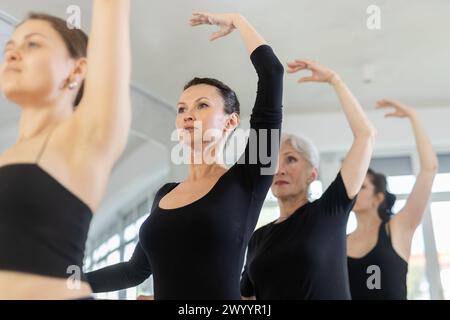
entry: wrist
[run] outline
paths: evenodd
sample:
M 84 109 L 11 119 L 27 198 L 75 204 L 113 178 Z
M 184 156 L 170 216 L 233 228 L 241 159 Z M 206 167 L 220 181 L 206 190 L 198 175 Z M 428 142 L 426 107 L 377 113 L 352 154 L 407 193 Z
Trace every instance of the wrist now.
M 415 110 L 410 110 L 408 113 L 408 118 L 413 122 L 419 121 L 418 120 L 418 116 Z
M 229 15 L 231 15 L 231 19 L 234 27 L 237 28 L 241 23 L 246 21 L 244 16 L 239 13 L 233 13 Z
M 338 75 L 340 74 L 334 73 L 330 78 L 328 82 L 329 82 L 330 85 L 335 86 L 343 82 L 340 76 Z

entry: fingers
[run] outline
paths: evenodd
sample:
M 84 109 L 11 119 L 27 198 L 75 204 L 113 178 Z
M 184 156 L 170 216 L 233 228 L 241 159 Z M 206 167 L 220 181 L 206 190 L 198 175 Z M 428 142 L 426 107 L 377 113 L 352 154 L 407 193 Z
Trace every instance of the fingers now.
M 291 62 L 288 62 L 287 64 L 288 66 L 295 67 L 300 67 L 298 66 L 304 67 L 308 67 L 308 63 L 302 60 L 295 60 Z
M 203 25 L 205 23 L 199 22 L 201 21 L 196 21 L 190 20 L 190 25 L 194 27 L 195 26 Z
M 297 82 L 300 83 L 310 82 L 315 81 L 315 78 L 312 76 L 308 76 L 310 77 L 304 77 L 298 80 Z
M 390 118 L 395 117 L 400 118 L 405 117 L 405 113 L 399 108 L 395 105 L 394 105 L 389 101 L 381 101 L 381 100 L 377 102 L 376 110 L 377 109 L 393 108 L 394 109 L 393 111 L 386 113 L 385 113 L 384 117 L 386 118 Z
M 307 69 L 304 67 L 288 67 L 286 71 L 288 72 L 286 73 L 295 73 L 302 70 Z
M 213 41 L 222 37 L 226 35 L 225 33 L 221 31 L 216 31 L 218 32 L 214 32 L 210 37 L 210 41 Z
M 377 100 L 377 104 L 380 108 L 383 107 L 399 107 L 403 105 L 399 102 L 399 101 L 387 99 L 382 99 L 378 101 Z
M 307 66 L 308 69 L 316 69 L 318 65 L 318 63 L 316 61 L 307 59 L 296 59 L 295 62 L 299 64 L 303 64 Z
M 194 13 L 193 13 L 190 19 L 190 22 L 191 26 L 196 26 L 204 24 L 211 24 L 210 19 L 210 14 L 206 12 L 196 12 Z
M 294 73 L 299 71 L 302 70 L 308 69 L 307 65 L 305 63 L 301 62 L 300 63 L 296 62 L 288 62 L 287 65 L 288 67 L 287 72 L 290 73 Z

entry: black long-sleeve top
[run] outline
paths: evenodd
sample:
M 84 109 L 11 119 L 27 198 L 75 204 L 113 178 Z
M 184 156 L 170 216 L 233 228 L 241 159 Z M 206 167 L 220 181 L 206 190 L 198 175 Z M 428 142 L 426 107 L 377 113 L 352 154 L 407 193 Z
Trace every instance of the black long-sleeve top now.
M 202 198 L 188 205 L 174 209 L 162 209 L 159 205 L 160 200 L 179 184 L 169 183 L 163 186 L 156 194 L 150 215 L 140 228 L 139 241 L 132 257 L 128 262 L 116 264 L 87 274 L 87 278 L 94 292 L 114 291 L 138 285 L 153 274 L 155 299 L 240 299 L 240 276 L 243 265 L 246 247 L 258 220 L 260 211 L 272 181 L 278 156 L 282 116 L 283 67 L 269 46 L 261 45 L 251 55 L 251 60 L 259 77 L 257 95 L 250 122 L 251 128 L 255 134 L 251 134 L 244 153 L 241 157 L 218 181 L 209 193 Z M 254 157 L 258 151 L 262 151 L 263 156 Z

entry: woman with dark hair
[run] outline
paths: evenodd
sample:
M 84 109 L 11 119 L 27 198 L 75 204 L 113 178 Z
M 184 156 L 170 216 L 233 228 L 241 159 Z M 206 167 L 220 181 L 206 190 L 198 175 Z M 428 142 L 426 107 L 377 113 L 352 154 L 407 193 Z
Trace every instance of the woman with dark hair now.
M 420 160 L 420 170 L 413 188 L 403 208 L 396 214 L 392 215 L 392 208 L 396 200 L 395 195 L 388 192 L 386 176 L 369 169 L 353 210 L 357 219 L 357 229 L 349 235 L 347 239 L 348 267 L 351 293 L 354 300 L 370 300 L 374 299 L 391 300 L 402 300 L 407 299 L 407 291 L 406 280 L 412 239 L 415 231 L 420 224 L 428 202 L 433 182 L 438 166 L 438 161 L 435 153 L 416 112 L 411 108 L 397 101 L 383 100 L 378 102 L 378 108 L 394 108 L 393 112 L 386 114 L 387 117 L 408 118 L 411 122 L 415 137 Z
M 15 29 L 4 50 L 4 58 L 0 68 L 0 87 L 4 97 L 21 107 L 18 139 L 15 144 L 0 155 L 0 299 L 75 299 L 91 296 L 91 290 L 81 271 L 85 244 L 92 215 L 100 205 L 113 166 L 125 147 L 131 122 L 131 116 L 129 84 L 130 80 L 129 25 L 129 0 L 94 0 L 91 39 L 88 47 L 88 38 L 81 30 L 69 28 L 64 20 L 45 14 L 32 14 Z
M 255 227 L 261 208 L 271 183 L 277 162 L 282 114 L 283 67 L 271 49 L 245 18 L 238 14 L 195 13 L 191 20 L 191 25 L 213 24 L 219 26 L 220 30 L 212 35 L 211 40 L 227 35 L 236 29 L 240 32 L 259 78 L 257 95 L 250 122 L 252 131 L 244 153 L 237 163 L 227 170 L 218 158 L 222 153 L 227 138 L 239 124 L 239 105 L 235 93 L 220 81 L 212 79 L 194 79 L 186 85 L 177 105 L 176 127 L 180 132 L 181 142 L 189 148 L 191 160 L 188 177 L 180 183 L 167 183 L 156 194 L 150 216 L 143 224 L 139 233 L 139 242 L 131 259 L 127 262 L 111 266 L 88 274 L 89 282 L 95 292 L 114 291 L 138 285 L 153 273 L 155 299 L 240 299 L 239 282 L 246 246 Z

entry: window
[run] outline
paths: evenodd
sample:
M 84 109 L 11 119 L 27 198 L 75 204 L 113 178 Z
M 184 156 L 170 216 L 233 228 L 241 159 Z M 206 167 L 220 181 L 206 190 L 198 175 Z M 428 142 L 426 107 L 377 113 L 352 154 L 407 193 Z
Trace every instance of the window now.
M 117 227 L 122 232 L 114 234 L 96 246 L 92 253 L 87 255 L 85 259 L 84 269 L 87 271 L 95 270 L 124 261 L 128 261 L 132 255 L 138 242 L 138 235 L 140 227 L 149 215 L 149 203 L 146 199 L 142 202 L 126 215 Z M 153 295 L 153 286 L 152 277 L 141 285 L 135 288 L 131 288 L 121 291 L 107 293 L 95 294 L 98 299 L 126 299 L 135 300 L 138 294 Z M 119 227 L 123 225 L 126 227 Z
M 450 239 L 449 235 L 450 225 L 450 201 L 443 201 L 441 202 L 435 202 L 431 203 L 431 210 L 434 233 L 440 266 L 440 275 L 443 289 L 444 299 L 450 299 Z

